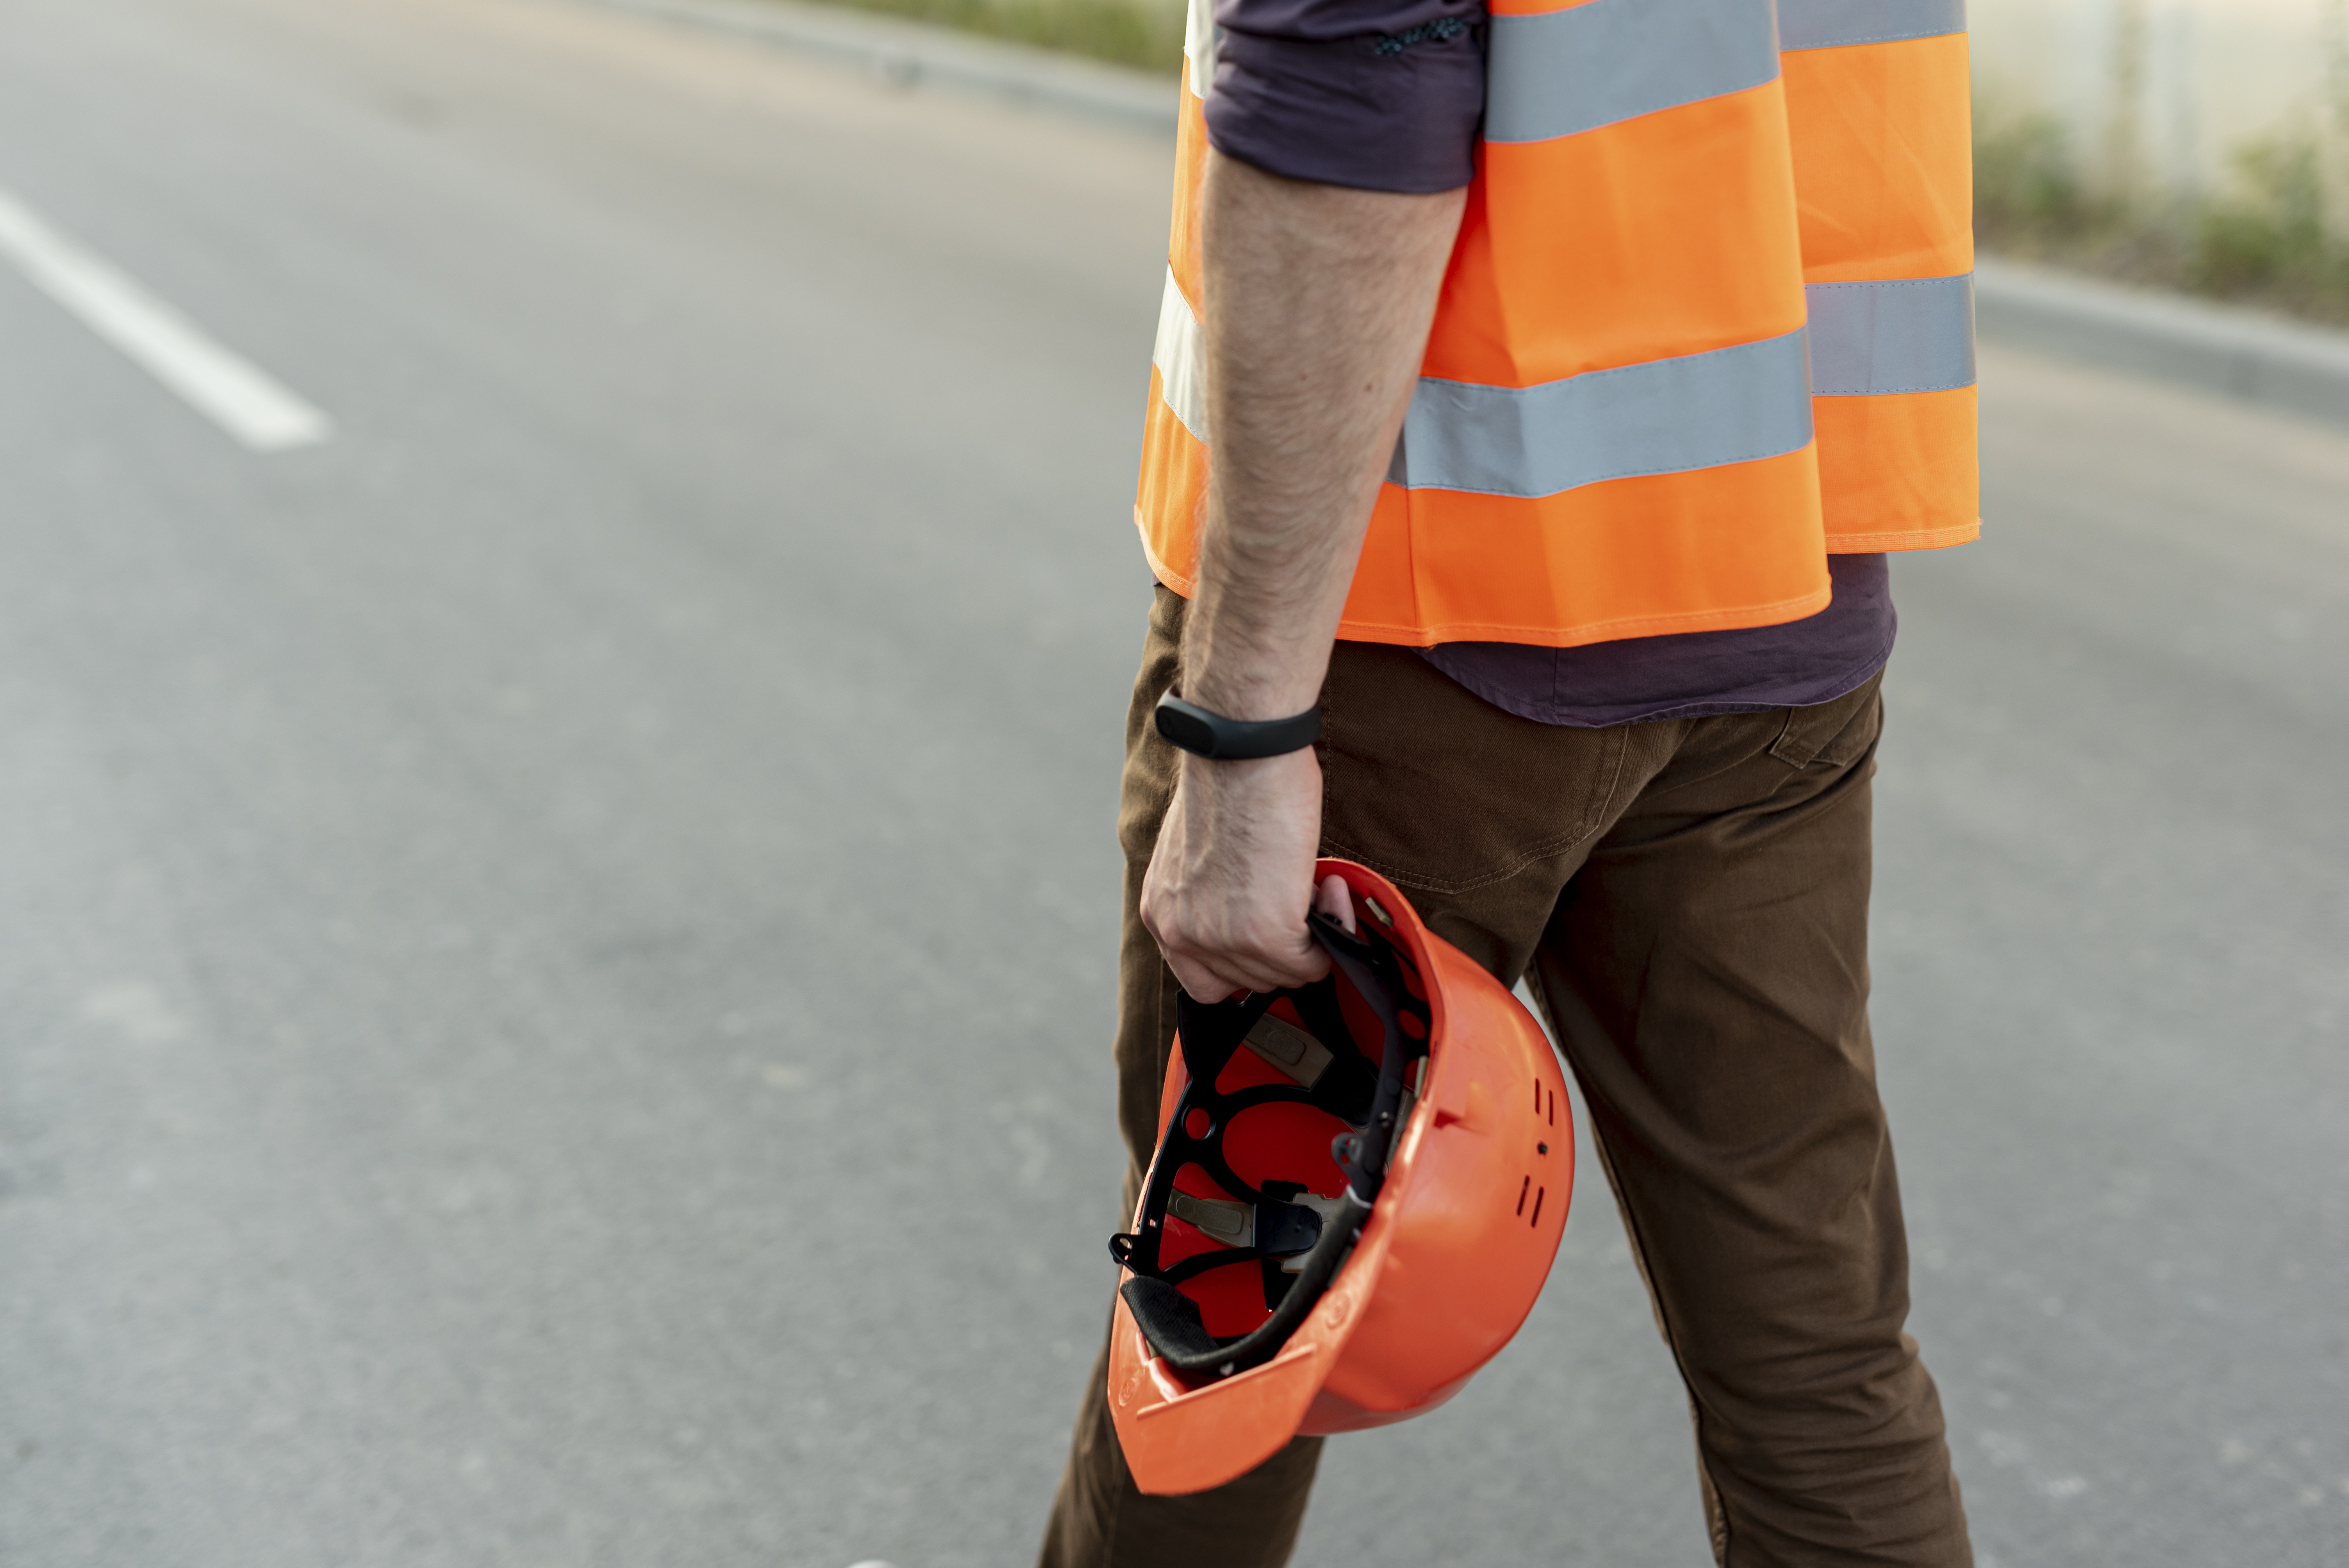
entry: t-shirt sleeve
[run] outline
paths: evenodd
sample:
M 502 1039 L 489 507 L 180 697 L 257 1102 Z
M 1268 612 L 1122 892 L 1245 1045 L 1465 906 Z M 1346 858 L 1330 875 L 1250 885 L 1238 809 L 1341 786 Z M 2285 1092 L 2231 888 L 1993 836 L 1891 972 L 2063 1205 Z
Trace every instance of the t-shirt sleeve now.
M 1220 151 L 1278 176 L 1361 189 L 1422 193 L 1457 189 L 1470 181 L 1485 89 L 1484 0 L 1216 0 L 1216 67 L 1205 108 L 1210 141 Z

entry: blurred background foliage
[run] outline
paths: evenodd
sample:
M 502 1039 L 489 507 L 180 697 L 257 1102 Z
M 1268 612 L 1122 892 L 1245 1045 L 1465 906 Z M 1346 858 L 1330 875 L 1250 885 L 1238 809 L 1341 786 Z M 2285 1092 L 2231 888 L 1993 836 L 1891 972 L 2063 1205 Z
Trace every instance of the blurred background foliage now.
M 1174 70 L 1181 61 L 1186 6 L 1182 0 L 840 0 L 855 6 L 933 22 L 993 36 L 1143 68 Z
M 2124 145 L 2087 148 L 2057 117 L 1991 89 L 1976 98 L 1976 232 L 1984 251 L 2080 268 L 2135 283 L 2182 289 L 2349 325 L 2349 98 L 2291 115 L 2269 133 L 2236 147 L 2225 179 L 2209 187 L 2158 183 L 2143 176 Z

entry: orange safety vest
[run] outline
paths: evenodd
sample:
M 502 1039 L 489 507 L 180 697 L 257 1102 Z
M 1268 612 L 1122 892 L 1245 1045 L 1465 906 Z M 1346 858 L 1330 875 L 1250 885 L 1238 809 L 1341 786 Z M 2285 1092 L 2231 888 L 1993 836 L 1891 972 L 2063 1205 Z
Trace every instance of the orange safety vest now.
M 1970 188 L 1962 0 L 1492 0 L 1484 146 L 1402 440 L 1372 515 L 1339 634 L 1350 640 L 1416 645 L 1485 639 L 1562 646 L 1633 636 L 1778 624 L 1815 614 L 1829 601 L 1826 553 L 1961 543 L 1975 530 Z M 1205 0 L 1192 0 L 1168 274 L 1155 349 L 1136 514 L 1147 558 L 1161 583 L 1189 595 L 1208 473 L 1197 223 L 1212 32 Z
M 1778 0 L 1809 309 L 1815 416 L 1829 551 L 1848 552 L 1933 548 L 1966 542 L 1979 534 L 1979 477 L 1973 327 L 1973 253 L 1969 49 L 1964 0 Z

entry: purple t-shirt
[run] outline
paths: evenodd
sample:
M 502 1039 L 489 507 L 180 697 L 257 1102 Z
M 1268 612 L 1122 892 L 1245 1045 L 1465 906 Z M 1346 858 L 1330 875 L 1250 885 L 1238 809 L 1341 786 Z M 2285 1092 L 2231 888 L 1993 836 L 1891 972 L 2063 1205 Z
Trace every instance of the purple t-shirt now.
M 1421 651 L 1436 667 L 1495 706 L 1544 723 L 1588 727 L 1806 706 L 1830 701 L 1865 684 L 1889 659 L 1897 626 L 1883 553 L 1829 556 L 1834 598 L 1828 608 L 1799 622 L 1747 629 L 1631 638 L 1566 648 L 1485 643 L 1448 644 Z
M 1205 110 L 1211 142 L 1221 153 L 1288 178 L 1368 190 L 1424 193 L 1456 189 L 1471 180 L 1485 89 L 1484 0 L 1215 0 L 1216 65 Z M 1804 620 L 1764 628 L 1635 638 L 1565 649 L 1504 644 L 1450 644 L 1422 651 L 1443 672 L 1503 709 L 1546 723 L 1585 727 L 1826 703 L 1859 686 L 1889 659 L 1897 626 L 1884 555 L 1829 556 L 1834 595 L 1829 607 Z

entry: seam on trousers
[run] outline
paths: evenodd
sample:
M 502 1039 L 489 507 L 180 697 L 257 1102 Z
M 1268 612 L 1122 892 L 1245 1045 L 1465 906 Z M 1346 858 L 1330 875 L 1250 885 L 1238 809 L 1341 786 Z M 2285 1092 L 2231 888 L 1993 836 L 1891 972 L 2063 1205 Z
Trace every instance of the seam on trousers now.
M 1787 720 L 1769 749 L 1770 755 L 1799 771 L 1817 763 L 1847 764 L 1859 754 L 1857 750 L 1840 758 L 1835 754 L 1843 739 L 1857 726 L 1873 722 L 1880 732 L 1881 672 L 1826 704 L 1787 708 Z M 1857 693 L 1873 690 L 1875 701 L 1855 707 L 1845 717 L 1844 722 L 1806 747 L 1805 743 L 1821 727 L 1816 718 L 1821 709 L 1842 705 Z
M 1615 802 L 1622 782 L 1624 769 L 1629 752 L 1629 737 L 1627 733 L 1619 733 L 1612 769 L 1604 792 L 1591 815 L 1594 825 L 1593 831 L 1601 830 L 1596 824 L 1606 824 L 1613 821 Z
M 1328 854 L 1361 863 L 1406 889 L 1416 889 L 1448 897 L 1478 891 L 1509 880 L 1539 861 L 1569 850 L 1595 830 L 1587 828 L 1567 838 L 1545 841 L 1531 848 L 1498 870 L 1467 881 L 1454 882 L 1433 880 L 1414 870 L 1385 860 L 1325 833 L 1324 841 Z
M 1390 861 L 1330 835 L 1325 827 L 1330 817 L 1331 769 L 1324 763 L 1323 843 L 1329 852 L 1355 861 L 1379 872 L 1402 886 L 1451 897 L 1479 891 L 1510 880 L 1539 862 L 1557 856 L 1602 832 L 1610 820 L 1609 812 L 1619 787 L 1629 748 L 1627 736 L 1617 735 L 1613 763 L 1603 789 L 1593 789 L 1591 799 L 1570 831 L 1541 841 L 1520 851 L 1494 870 L 1460 882 L 1433 879 L 1421 871 Z M 1329 726 L 1330 709 L 1325 694 L 1323 714 L 1325 733 Z
M 1603 1172 L 1625 1229 L 1631 1254 L 1661 1338 L 1667 1345 L 1690 1400 L 1697 1464 L 1707 1509 L 1708 1537 L 1718 1568 L 1727 1568 L 1730 1533 L 1725 1505 L 1721 1501 L 1720 1487 L 1711 1475 L 1703 1440 L 1702 1408 L 1686 1372 L 1683 1357 L 1661 1296 L 1652 1284 L 1640 1228 L 1617 1179 L 1614 1161 L 1585 1092 L 1585 1119 Z M 1530 968 L 1532 985 L 1561 1053 L 1580 1086 L 1582 1078 L 1574 1050 L 1548 997 L 1547 980 L 1541 972 L 1539 945 Z

